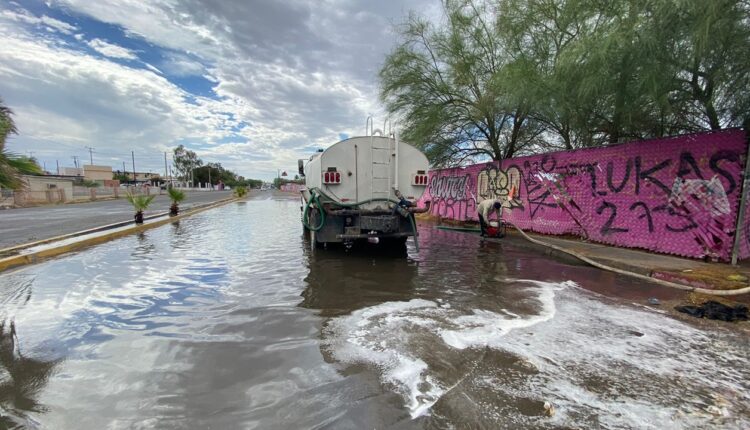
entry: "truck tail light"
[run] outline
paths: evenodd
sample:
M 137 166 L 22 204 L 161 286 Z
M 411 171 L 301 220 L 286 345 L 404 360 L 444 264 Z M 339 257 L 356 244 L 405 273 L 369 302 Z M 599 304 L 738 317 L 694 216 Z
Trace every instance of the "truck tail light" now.
M 426 186 L 428 182 L 428 175 L 424 174 L 417 174 L 413 176 L 413 178 L 412 185 L 421 186 Z
M 323 175 L 323 183 L 327 185 L 338 184 L 342 183 L 341 182 L 341 173 L 336 171 L 326 171 Z

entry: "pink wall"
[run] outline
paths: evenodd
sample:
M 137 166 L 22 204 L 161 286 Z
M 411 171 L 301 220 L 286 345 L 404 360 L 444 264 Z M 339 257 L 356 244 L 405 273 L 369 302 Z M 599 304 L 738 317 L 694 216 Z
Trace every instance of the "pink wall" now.
M 299 193 L 301 188 L 304 186 L 299 184 L 293 183 L 286 183 L 288 184 L 284 184 L 280 185 L 280 190 L 282 191 Z
M 432 200 L 431 214 L 461 220 L 477 220 L 476 204 L 487 198 L 507 195 L 513 186 L 517 191 L 510 208 L 503 217 L 524 229 L 547 234 L 572 234 L 584 236 L 594 241 L 626 247 L 643 248 L 659 252 L 698 258 L 706 256 L 726 260 L 730 257 L 740 195 L 747 143 L 744 131 L 735 129 L 643 141 L 619 145 L 517 158 L 459 168 L 431 171 L 427 191 L 420 201 Z M 742 258 L 750 256 L 750 228 L 743 228 Z

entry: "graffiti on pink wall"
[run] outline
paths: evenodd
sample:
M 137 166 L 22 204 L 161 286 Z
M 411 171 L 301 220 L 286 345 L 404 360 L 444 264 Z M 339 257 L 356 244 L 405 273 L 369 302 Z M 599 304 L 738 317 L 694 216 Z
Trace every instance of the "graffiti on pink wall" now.
M 459 168 L 431 171 L 429 185 L 421 201 L 432 200 L 431 213 L 440 217 L 461 220 L 477 220 L 476 207 L 483 199 L 513 196 L 503 217 L 523 229 L 548 234 L 575 234 L 598 242 L 698 258 L 705 257 L 727 260 L 731 251 L 740 197 L 747 141 L 743 130 L 726 130 L 717 132 L 688 135 L 596 148 L 523 157 Z M 750 256 L 750 241 L 742 248 L 745 257 Z M 743 232 L 743 240 L 750 240 Z

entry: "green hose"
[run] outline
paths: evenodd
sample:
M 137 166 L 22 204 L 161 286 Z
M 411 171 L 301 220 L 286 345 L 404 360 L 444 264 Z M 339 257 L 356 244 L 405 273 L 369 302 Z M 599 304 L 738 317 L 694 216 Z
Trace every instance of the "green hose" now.
M 320 203 L 319 198 L 317 193 L 316 195 L 315 189 L 310 189 L 310 198 L 307 202 L 303 212 L 302 218 L 302 222 L 305 227 L 312 231 L 318 232 L 325 224 L 326 215 L 325 211 Z M 314 227 L 308 224 L 307 220 L 310 207 L 312 203 L 315 203 L 319 212 L 320 216 L 320 224 Z

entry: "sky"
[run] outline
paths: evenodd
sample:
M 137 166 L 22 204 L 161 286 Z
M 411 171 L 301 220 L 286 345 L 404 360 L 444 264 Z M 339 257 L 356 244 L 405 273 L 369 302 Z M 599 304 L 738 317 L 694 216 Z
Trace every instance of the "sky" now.
M 182 143 L 206 162 L 216 162 L 248 178 L 272 180 L 280 170 L 295 173 L 297 160 L 350 136 L 363 135 L 368 114 L 374 116 L 376 124 L 383 124 L 386 114 L 378 98 L 378 70 L 398 41 L 398 27 L 412 10 L 427 16 L 439 16 L 440 0 L 85 0 L 0 1 L 0 97 L 13 111 L 19 134 L 8 139 L 8 149 L 18 154 L 32 155 L 52 173 L 59 167 L 73 167 L 75 156 L 80 164 L 113 165 L 114 170 L 131 169 L 134 154 L 136 171 L 164 172 L 164 153 L 170 166 L 172 150 Z

